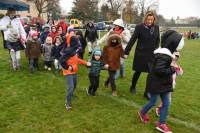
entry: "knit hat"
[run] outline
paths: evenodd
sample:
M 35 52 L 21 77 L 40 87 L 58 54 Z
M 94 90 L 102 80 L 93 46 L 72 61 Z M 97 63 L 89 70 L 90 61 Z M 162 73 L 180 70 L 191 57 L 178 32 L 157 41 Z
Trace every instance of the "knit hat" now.
M 36 31 L 34 31 L 30 33 L 30 35 L 31 37 L 36 36 L 38 36 L 38 32 Z
M 71 31 L 75 32 L 75 29 L 73 28 L 68 28 L 68 33 L 73 32 Z
M 94 53 L 94 55 L 99 56 L 103 55 L 101 54 L 103 53 L 99 50 L 96 50 Z

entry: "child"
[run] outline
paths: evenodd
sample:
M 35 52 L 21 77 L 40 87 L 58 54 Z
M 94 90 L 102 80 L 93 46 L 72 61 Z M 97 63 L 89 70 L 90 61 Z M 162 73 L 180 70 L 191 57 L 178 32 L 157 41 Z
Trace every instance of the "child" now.
M 46 39 L 45 44 L 42 44 L 43 54 L 44 58 L 45 70 L 47 70 L 51 71 L 52 61 L 53 61 L 52 56 L 52 48 L 53 46 L 52 41 L 52 37 L 48 36 Z
M 72 108 L 71 103 L 71 99 L 73 95 L 73 93 L 76 87 L 77 81 L 77 80 L 78 64 L 87 65 L 87 66 L 91 66 L 91 63 L 89 62 L 87 62 L 77 57 L 79 56 L 76 55 L 74 55 L 71 57 L 66 61 L 67 69 L 64 69 L 63 67 L 63 74 L 66 78 L 66 82 L 68 86 L 68 90 L 66 98 L 66 103 L 65 105 L 67 110 L 70 110 Z
M 172 76 L 172 81 L 173 79 L 172 84 L 173 89 L 175 89 L 176 83 L 176 76 L 181 75 L 183 74 L 183 70 L 182 69 L 177 63 L 178 60 L 180 56 L 180 53 L 177 51 L 173 53 L 174 57 L 175 57 L 172 61 L 171 65 L 175 67 L 176 69 L 176 74 L 175 72 Z M 160 110 L 162 107 L 162 101 L 156 109 L 156 115 L 159 116 L 160 116 Z M 170 95 L 170 104 L 171 102 L 171 93 Z
M 171 64 L 174 57 L 172 53 L 177 50 L 178 51 L 182 49 L 184 45 L 184 40 L 181 34 L 180 34 L 173 30 L 169 30 L 164 33 L 163 32 L 161 43 L 161 48 L 156 49 L 154 52 L 155 56 L 154 58 L 154 62 L 151 70 L 147 78 L 147 88 L 149 93 L 150 91 L 151 97 L 149 103 L 146 104 L 138 113 L 142 122 L 147 123 L 150 121 L 149 117 L 147 113 L 156 103 L 158 97 L 160 96 L 163 104 L 160 110 L 160 119 L 158 123 L 156 125 L 156 129 L 164 133 L 172 133 L 172 132 L 166 123 L 166 119 L 168 114 L 168 110 L 170 103 L 170 94 L 173 90 L 172 81 L 172 76 L 176 71 L 176 67 Z
M 60 68 L 61 70 L 61 66 L 59 62 L 59 57 L 60 59 L 61 55 L 60 53 L 63 48 L 62 39 L 60 36 L 56 36 L 58 37 L 55 37 L 55 43 L 52 49 L 52 58 L 54 59 L 54 63 L 55 71 L 57 74 L 59 71 Z
M 55 37 L 59 36 L 59 33 L 58 33 L 55 25 L 52 25 L 51 28 L 51 32 L 47 35 L 51 37 L 52 37 L 53 43 L 54 45 L 55 41 Z
M 78 39 L 77 38 L 75 34 L 75 30 L 73 28 L 69 28 L 68 31 L 68 33 L 66 37 L 66 45 L 65 43 L 61 52 L 61 56 L 59 60 L 59 61 L 61 65 L 64 69 L 67 69 L 66 61 L 71 57 L 77 54 L 79 50 L 79 46 L 80 48 L 79 44 L 80 44 Z
M 89 75 L 90 85 L 88 90 L 87 88 L 87 94 L 93 96 L 95 96 L 95 93 L 99 86 L 99 78 L 101 69 L 106 68 L 108 68 L 108 65 L 104 65 L 104 64 L 101 59 L 102 55 L 102 52 L 100 50 L 96 49 L 96 51 L 94 48 L 94 51 L 92 55 L 92 58 L 90 62 L 91 62 L 91 65 L 89 73 L 88 77 Z
M 112 96 L 117 96 L 115 80 L 115 75 L 117 70 L 119 69 L 120 65 L 120 57 L 123 57 L 124 54 L 123 49 L 121 43 L 121 37 L 117 34 L 113 32 L 111 32 L 108 38 L 108 41 L 106 46 L 104 46 L 103 51 L 104 56 L 103 59 L 104 59 L 104 63 L 109 65 L 108 71 L 109 75 L 109 76 L 105 83 L 105 87 L 107 87 L 110 82 L 111 84 L 112 92 Z
M 39 68 L 38 65 L 38 58 L 40 57 L 41 53 L 41 46 L 38 40 L 38 34 L 35 30 L 35 32 L 32 32 L 30 35 L 31 39 L 30 37 L 30 40 L 27 41 L 27 47 L 25 51 L 27 58 L 28 56 L 29 62 L 29 69 L 30 73 L 33 73 L 34 69 L 38 69 Z
M 43 44 L 44 44 L 47 37 L 50 32 L 50 30 L 49 32 L 50 28 L 48 24 L 45 24 L 43 28 L 45 30 L 41 33 L 40 38 L 40 43 Z
M 79 31 L 76 31 L 76 35 L 77 37 L 80 41 L 81 47 L 81 51 L 78 53 L 80 58 L 83 59 L 85 51 L 86 45 L 87 47 L 87 42 L 85 38 L 83 36 L 83 32 L 82 34 L 81 30 L 77 30 Z

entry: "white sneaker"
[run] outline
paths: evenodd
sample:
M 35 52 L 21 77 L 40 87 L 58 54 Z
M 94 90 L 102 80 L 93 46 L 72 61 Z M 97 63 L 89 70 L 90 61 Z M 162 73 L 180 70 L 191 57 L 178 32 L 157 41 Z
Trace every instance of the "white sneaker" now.
M 51 71 L 51 68 L 48 68 L 48 71 Z
M 44 68 L 46 70 L 49 68 L 45 65 Z

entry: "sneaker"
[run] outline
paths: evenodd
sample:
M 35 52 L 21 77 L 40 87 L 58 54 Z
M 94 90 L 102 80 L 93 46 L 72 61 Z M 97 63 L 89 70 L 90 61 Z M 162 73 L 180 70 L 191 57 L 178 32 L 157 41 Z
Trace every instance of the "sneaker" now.
M 51 71 L 51 68 L 48 68 L 48 71 Z
M 160 107 L 157 107 L 155 111 L 157 116 L 160 117 Z
M 46 70 L 49 68 L 45 65 L 44 68 Z
M 65 105 L 65 106 L 68 111 L 72 109 L 72 107 L 70 105 L 66 104 Z
M 113 97 L 117 96 L 117 92 L 115 91 L 113 91 L 112 94 L 112 96 L 115 96 Z
M 87 95 L 92 95 L 89 93 L 89 89 L 87 87 L 86 90 Z
M 148 123 L 150 119 L 148 115 L 147 114 L 143 114 L 140 110 L 138 113 L 141 120 L 143 122 L 146 124 Z
M 172 132 L 169 127 L 165 124 L 161 124 L 158 122 L 156 126 L 156 129 L 163 133 L 172 133 Z

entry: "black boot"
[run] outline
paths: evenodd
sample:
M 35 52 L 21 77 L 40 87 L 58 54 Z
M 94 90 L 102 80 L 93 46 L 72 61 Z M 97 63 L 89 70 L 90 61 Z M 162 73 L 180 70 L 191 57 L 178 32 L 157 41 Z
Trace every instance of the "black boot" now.
M 130 91 L 134 96 L 136 93 L 136 88 L 133 88 L 131 85 L 130 90 Z

